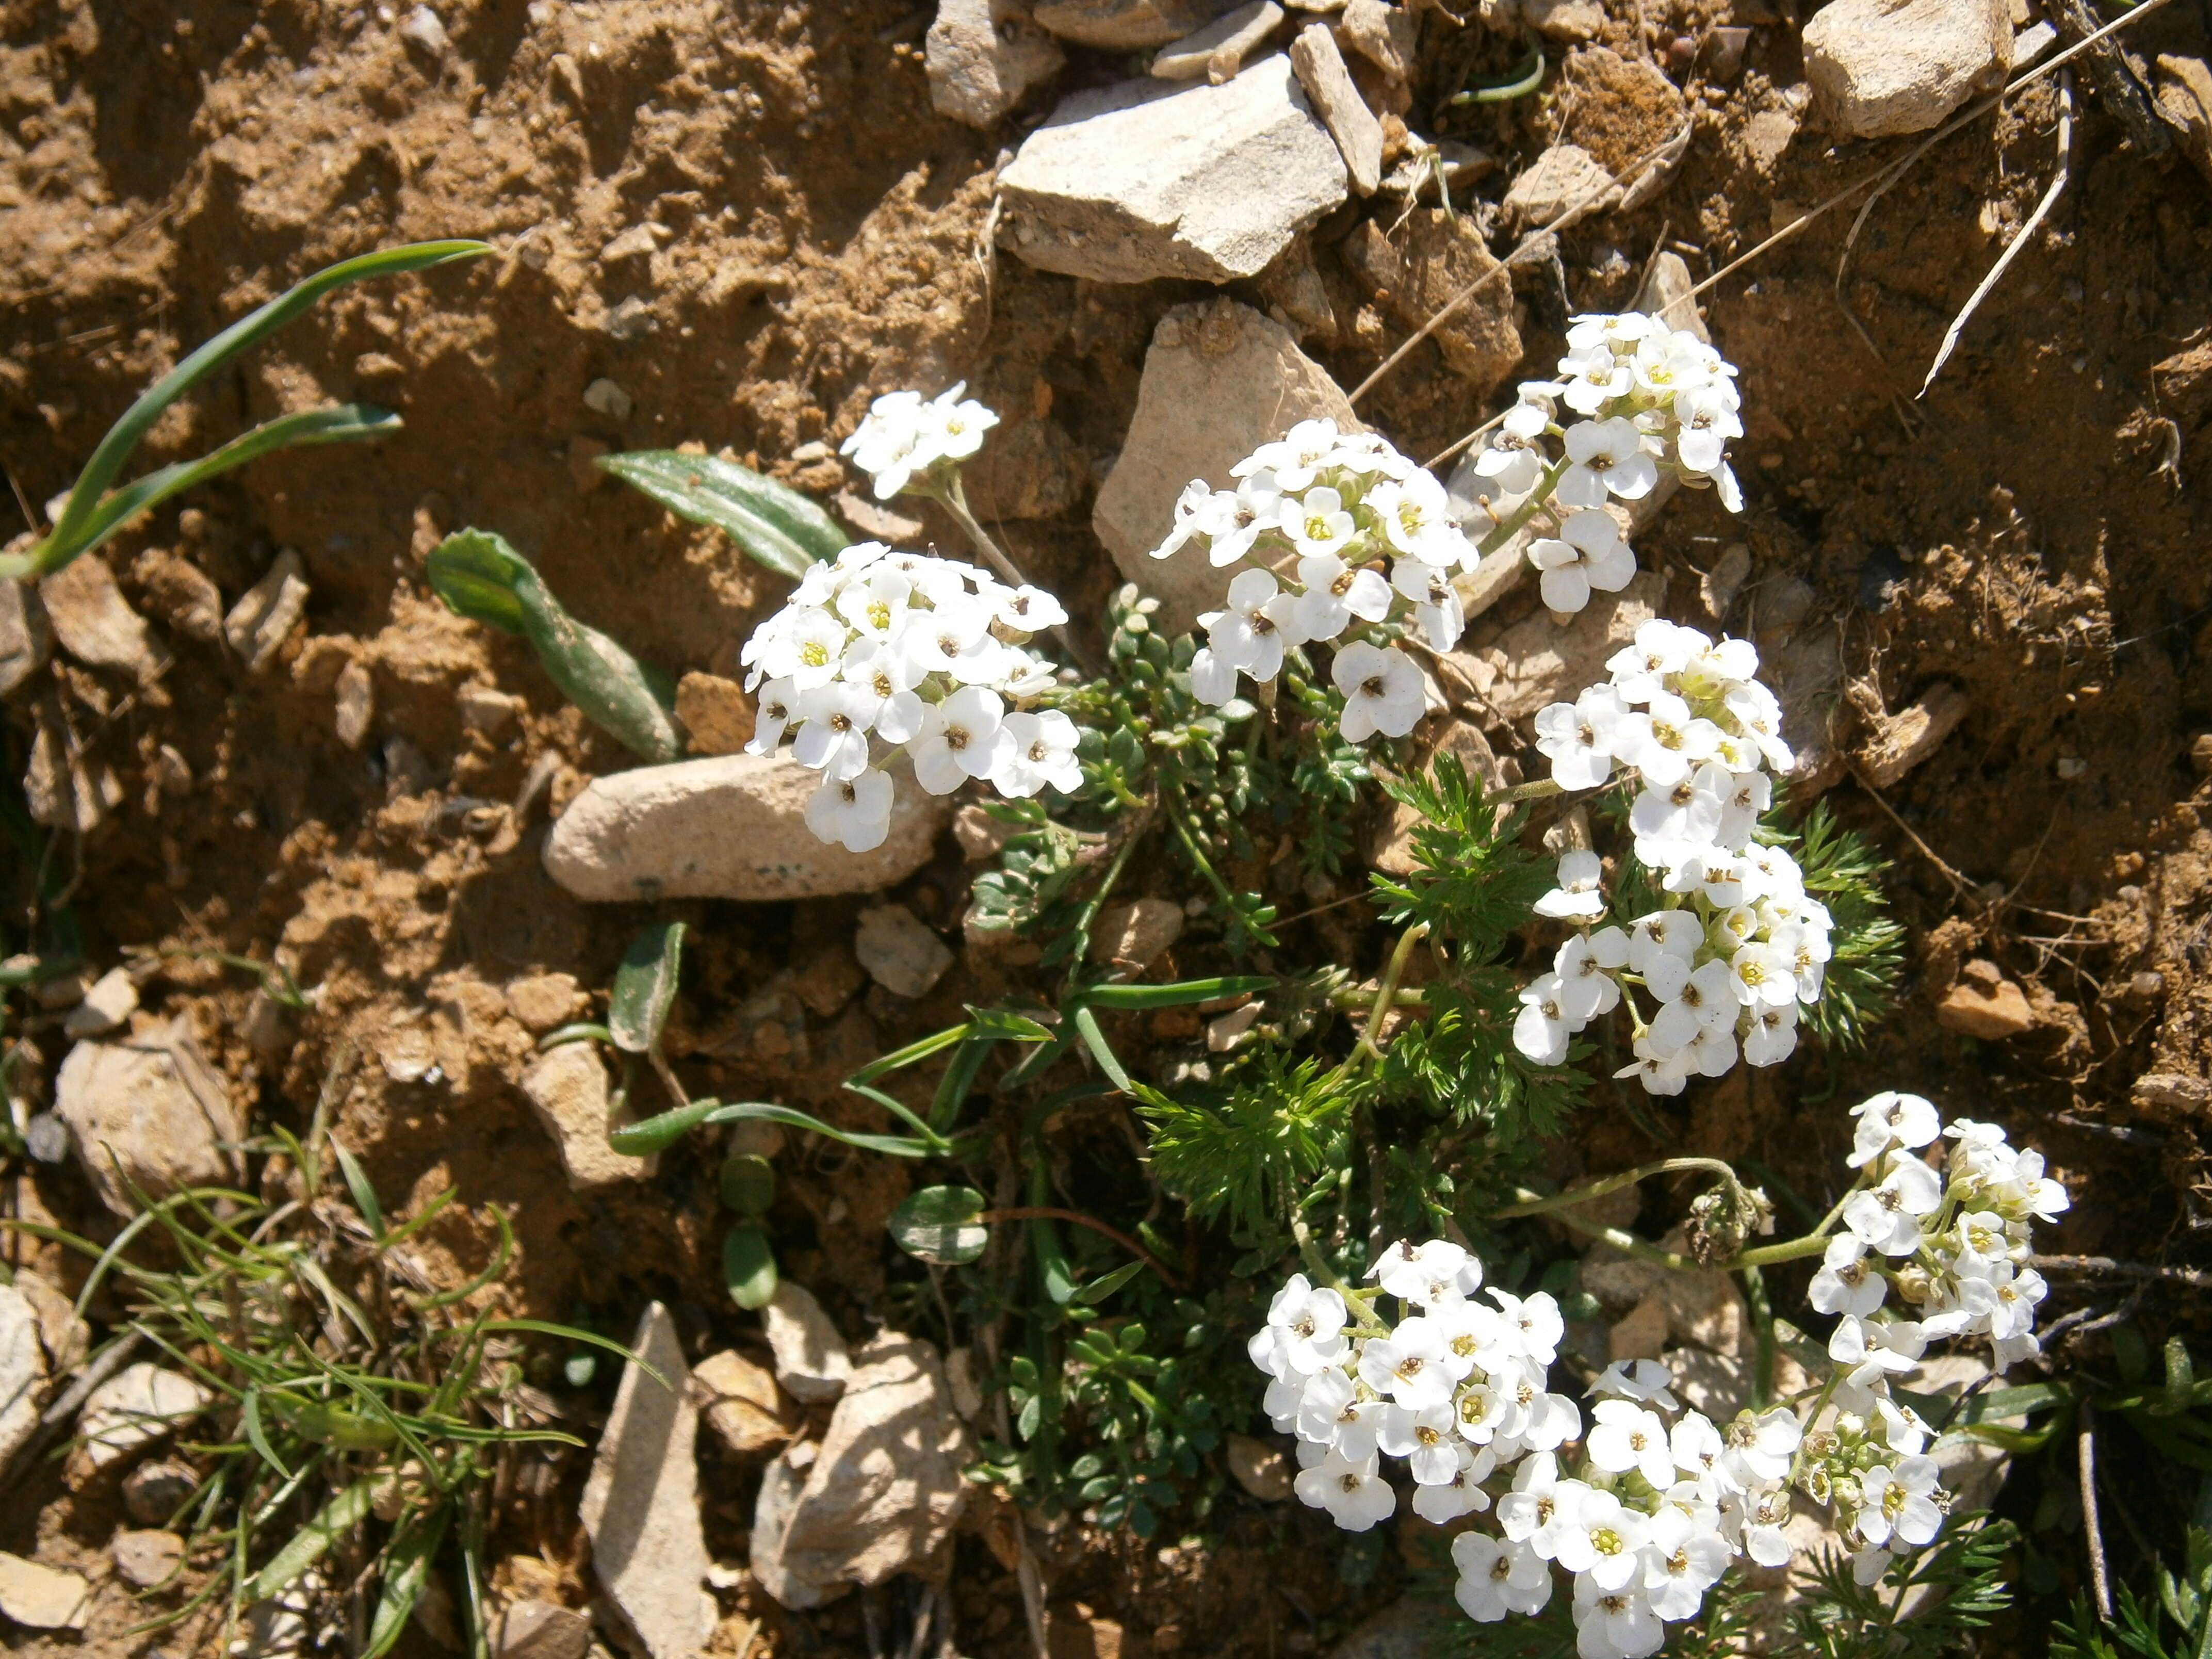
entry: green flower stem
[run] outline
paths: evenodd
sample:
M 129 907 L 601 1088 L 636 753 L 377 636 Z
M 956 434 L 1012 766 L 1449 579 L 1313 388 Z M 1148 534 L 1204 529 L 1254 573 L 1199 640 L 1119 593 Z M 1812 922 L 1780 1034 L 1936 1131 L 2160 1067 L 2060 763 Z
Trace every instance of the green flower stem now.
M 1532 781 L 1502 790 L 1486 792 L 1486 804 L 1509 804 L 1565 793 L 1562 786 L 1550 777 Z
M 1378 994 L 1356 987 L 1346 987 L 1331 993 L 1328 999 L 1331 1006 L 1347 1012 L 1370 1010 L 1382 1002 Z M 1427 1010 L 1430 1006 L 1424 989 L 1401 988 L 1387 1006 L 1395 1010 Z M 1366 894 L 1354 896 L 1364 899 Z
M 1718 1160 L 1702 1158 L 1665 1158 L 1547 1197 L 1531 1194 L 1518 1197 L 1516 1202 L 1492 1212 L 1492 1219 L 1506 1219 L 1549 1212 L 1578 1205 L 1637 1183 L 1653 1176 L 1697 1170 L 1716 1172 L 1734 1185 L 1741 1185 L 1731 1166 Z
M 1549 498 L 1571 463 L 1564 457 L 1546 467 L 1537 486 L 1518 508 L 1498 524 L 1479 544 L 1478 551 L 1486 556 L 1500 549 L 1521 530 Z
M 1318 1282 L 1337 1291 L 1363 1334 L 1388 1335 L 1389 1328 L 1370 1309 L 1360 1291 L 1347 1285 L 1323 1258 L 1314 1242 L 1310 1228 L 1303 1216 L 1292 1212 L 1290 1224 L 1302 1258 Z
M 945 464 L 908 485 L 908 489 L 938 501 L 1000 576 L 1017 587 L 1030 585 L 1027 579 L 975 516 L 967 502 L 961 473 L 957 464 Z M 1097 665 L 1077 645 L 1064 625 L 1055 624 L 1046 631 L 1086 673 L 1097 673 Z
M 1755 1266 L 1742 1268 L 1743 1290 L 1754 1327 L 1756 1345 L 1755 1361 L 1751 1381 L 1751 1406 L 1754 1411 L 1762 1411 L 1772 1402 L 1776 1349 L 1773 1309 L 1760 1269 Z
M 1812 1234 L 1796 1239 L 1745 1250 L 1728 1261 L 1717 1265 L 1731 1271 L 1773 1265 L 1822 1255 L 1829 1241 L 1825 1234 Z
M 1418 922 L 1407 929 L 1401 936 L 1382 971 L 1364 1029 L 1347 1066 L 1364 1057 L 1377 1064 L 1382 1058 L 1378 1041 L 1384 1023 L 1393 1010 L 1398 984 L 1414 946 L 1425 938 L 1430 929 L 1427 922 Z
M 1624 1231 L 1586 1221 L 1572 1213 L 1572 1207 L 1656 1175 L 1695 1170 L 1716 1172 L 1741 1190 L 1741 1182 L 1729 1165 L 1711 1158 L 1684 1158 L 1662 1160 L 1546 1197 L 1526 1189 L 1516 1189 L 1516 1201 L 1492 1212 L 1492 1219 L 1506 1219 L 1549 1213 L 1573 1230 L 1602 1240 L 1632 1255 L 1686 1271 L 1703 1271 L 1708 1266 L 1650 1245 Z M 1802 1237 L 1747 1249 L 1726 1261 L 1710 1264 L 1714 1271 L 1737 1272 L 1822 1255 L 1828 1243 L 1825 1230 L 1841 1210 L 1840 1202 L 1820 1231 Z
M 1622 1230 L 1585 1220 L 1569 1211 L 1562 1211 L 1555 1218 L 1573 1231 L 1603 1242 L 1632 1257 L 1685 1272 L 1702 1271 L 1701 1265 L 1683 1255 L 1653 1246 Z M 1542 1207 L 1544 1200 L 1527 1189 L 1516 1189 L 1516 1196 Z M 1535 1211 L 1516 1205 L 1515 1212 L 1532 1213 Z

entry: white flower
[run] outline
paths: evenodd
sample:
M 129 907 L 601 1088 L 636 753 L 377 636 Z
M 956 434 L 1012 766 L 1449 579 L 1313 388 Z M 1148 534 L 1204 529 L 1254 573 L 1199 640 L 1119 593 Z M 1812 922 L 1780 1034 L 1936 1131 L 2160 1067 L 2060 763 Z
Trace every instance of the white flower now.
M 1560 855 L 1557 872 L 1558 886 L 1538 899 L 1533 906 L 1536 914 L 1548 917 L 1583 921 L 1593 921 L 1603 915 L 1607 904 L 1602 890 L 1602 863 L 1598 854 L 1586 849 L 1571 849 Z
M 1345 740 L 1357 744 L 1376 732 L 1395 738 L 1410 732 L 1421 717 L 1425 705 L 1419 669 L 1402 653 L 1355 641 L 1337 651 L 1332 666 L 1332 679 L 1346 701 L 1340 727 Z
M 1242 478 L 1263 470 L 1274 473 L 1282 490 L 1296 492 L 1306 489 L 1317 472 L 1327 465 L 1342 442 L 1336 424 L 1332 418 L 1320 417 L 1300 422 L 1292 427 L 1282 440 L 1262 445 L 1254 454 L 1231 469 L 1232 476 Z
M 925 420 L 920 392 L 901 390 L 874 399 L 868 415 L 841 447 L 841 453 L 873 477 L 873 494 L 886 501 L 903 489 L 914 471 L 927 467 L 936 453 L 924 441 Z
M 1917 1456 L 1934 1431 L 1911 1407 L 1900 1407 L 1886 1396 L 1875 1401 L 1876 1412 L 1882 1425 L 1882 1437 L 1891 1449 L 1904 1457 Z
M 1617 1474 L 1636 1470 L 1656 1489 L 1663 1490 L 1674 1482 L 1675 1472 L 1667 1427 L 1658 1414 L 1627 1400 L 1601 1399 L 1593 1409 L 1594 1424 L 1586 1444 L 1591 1462 L 1598 1468 Z
M 963 668 L 981 656 L 995 655 L 1000 647 L 989 632 L 994 612 L 991 608 L 971 596 L 947 596 L 927 611 L 910 611 L 894 637 L 894 643 L 921 674 L 941 672 L 968 678 Z
M 1747 1493 L 1740 1504 L 1732 1504 L 1723 1513 L 1724 1524 L 1731 1523 L 1740 1536 L 1741 1552 L 1759 1566 L 1780 1567 L 1789 1564 L 1794 1553 L 1785 1531 L 1791 1515 L 1791 1499 L 1788 1487 L 1777 1486 Z
M 1743 434 L 1743 427 L 1731 392 L 1721 386 L 1705 386 L 1676 394 L 1672 410 L 1679 423 L 1675 449 L 1681 465 L 1692 472 L 1712 475 L 1723 465 L 1728 439 Z
M 1630 501 L 1647 495 L 1657 482 L 1657 467 L 1632 422 L 1620 416 L 1603 420 L 1581 422 L 1566 428 L 1563 443 L 1571 464 L 1561 476 L 1554 495 L 1563 507 L 1595 508 L 1601 506 L 1609 494 Z
M 1905 1321 L 1877 1322 L 1846 1315 L 1831 1335 L 1827 1352 L 1842 1373 L 1834 1397 L 1844 1409 L 1864 1411 L 1890 1377 L 1912 1372 L 1925 1347 L 1927 1337 L 1921 1323 Z
M 1571 1022 L 1564 1012 L 1562 981 L 1557 973 L 1540 975 L 1519 994 L 1522 1009 L 1516 1019 L 1513 1033 L 1516 1046 L 1523 1055 L 1540 1065 L 1551 1066 L 1562 1063 L 1567 1055 L 1570 1036 L 1581 1029 L 1580 1023 Z
M 1317 485 L 1307 489 L 1303 496 L 1284 496 L 1279 509 L 1279 525 L 1300 554 L 1302 560 L 1332 556 L 1359 534 L 1354 517 L 1344 506 L 1342 495 L 1331 486 Z
M 1326 1446 L 1334 1445 L 1354 1459 L 1373 1455 L 1385 1402 L 1372 1398 L 1360 1399 L 1353 1379 L 1342 1370 L 1329 1367 L 1314 1375 L 1307 1382 L 1298 1407 L 1296 1432 L 1304 1442 Z
M 1587 688 L 1573 703 L 1554 703 L 1538 712 L 1534 722 L 1538 750 L 1552 760 L 1553 781 L 1565 790 L 1595 787 L 1604 783 L 1612 775 L 1614 738 L 1629 712 L 1609 685 Z
M 1183 488 L 1176 502 L 1171 529 L 1161 544 L 1151 551 L 1151 557 L 1164 560 L 1174 556 L 1194 536 L 1205 536 L 1211 544 L 1231 527 L 1236 497 L 1229 491 L 1216 492 L 1204 479 L 1193 479 Z M 1221 562 L 1234 562 L 1233 558 Z
M 1869 1545 L 1885 1546 L 1893 1539 L 1911 1548 L 1929 1543 L 1941 1528 L 1944 1513 L 1933 1496 L 1939 1485 L 1940 1469 L 1931 1458 L 1909 1457 L 1899 1460 L 1893 1468 L 1877 1465 L 1863 1471 L 1858 1478 L 1864 1501 L 1853 1522 Z
M 1628 394 L 1636 386 L 1632 361 L 1617 356 L 1608 344 L 1601 343 L 1572 352 L 1559 361 L 1559 373 L 1566 383 L 1560 398 L 1574 413 L 1594 416 L 1607 404 Z
M 1662 1509 L 1653 1518 L 1644 1554 L 1643 1587 L 1656 1614 L 1670 1622 L 1693 1618 L 1702 1607 L 1705 1593 L 1725 1572 L 1730 1552 L 1717 1534 L 1700 1528 L 1683 1510 L 1669 1506 Z
M 1572 937 L 1562 945 L 1555 957 L 1554 971 L 1562 982 L 1562 1007 L 1570 1018 L 1586 1020 L 1607 1013 L 1619 1003 L 1619 988 L 1610 975 L 1626 966 L 1627 936 L 1617 927 Z
M 993 596 L 1000 620 L 1007 627 L 1025 634 L 1035 634 L 1067 623 L 1068 614 L 1055 596 L 1032 585 L 1024 584 L 1018 587 L 1000 587 Z
M 1188 669 L 1194 693 L 1200 701 L 1216 708 L 1229 702 L 1237 694 L 1238 666 L 1217 656 L 1209 646 L 1196 650 Z
M 1795 1004 L 1778 1007 L 1764 1007 L 1747 1012 L 1741 1042 L 1743 1057 L 1749 1065 L 1763 1066 L 1778 1064 L 1793 1054 L 1797 1039 L 1798 1012 Z
M 1701 1413 L 1687 1413 L 1674 1424 L 1669 1433 L 1669 1453 L 1675 1466 L 1688 1480 L 1669 1492 L 1682 1490 L 1684 1485 L 1693 1487 L 1705 1501 L 1712 1501 L 1723 1489 L 1723 1461 L 1726 1448 L 1717 1427 Z
M 966 384 L 963 380 L 944 392 L 922 411 L 921 426 L 927 441 L 943 459 L 963 459 L 973 455 L 981 447 L 985 432 L 1000 422 L 998 415 L 981 402 L 965 398 Z
M 1343 632 L 1354 616 L 1369 622 L 1381 621 L 1389 614 L 1392 588 L 1379 573 L 1363 568 L 1353 568 L 1333 552 L 1322 551 L 1299 557 L 1297 575 L 1304 589 L 1291 613 L 1300 641 L 1331 641 Z
M 1464 625 L 1463 605 L 1446 569 L 1410 556 L 1399 558 L 1393 569 L 1392 586 L 1414 604 L 1414 619 L 1425 641 L 1435 650 L 1448 650 L 1457 642 Z
M 1575 1498 L 1573 1514 L 1556 1536 L 1553 1558 L 1559 1566 L 1573 1572 L 1587 1573 L 1600 1589 L 1616 1592 L 1631 1586 L 1639 1576 L 1638 1553 L 1649 1537 L 1650 1518 L 1625 1506 L 1613 1492 L 1587 1488 Z
M 1517 432 L 1509 424 L 1494 432 L 1489 444 L 1476 458 L 1474 467 L 1478 475 L 1493 481 L 1498 489 L 1510 495 L 1522 495 L 1535 487 L 1545 470 L 1542 456 L 1534 440 Z
M 1521 1353 L 1540 1367 L 1548 1368 L 1556 1359 L 1558 1346 L 1565 1334 L 1565 1321 L 1556 1299 L 1547 1292 L 1537 1292 L 1522 1299 L 1493 1286 L 1488 1292 L 1516 1340 Z
M 1680 1049 L 1666 1048 L 1655 1043 L 1649 1031 L 1632 1044 L 1632 1051 L 1638 1058 L 1614 1072 L 1617 1078 L 1636 1077 L 1647 1093 L 1656 1096 L 1674 1096 L 1682 1092 L 1693 1068 Z
M 1498 1522 L 1509 1540 L 1528 1544 L 1535 1554 L 1547 1560 L 1554 1559 L 1559 1538 L 1571 1527 L 1579 1499 L 1590 1490 L 1583 1482 L 1559 1476 L 1556 1456 L 1550 1451 L 1533 1453 L 1521 1462 L 1511 1492 L 1497 1501 Z
M 1343 1297 L 1334 1287 L 1314 1287 L 1302 1273 L 1292 1275 L 1271 1302 L 1267 1328 L 1284 1333 L 1284 1354 L 1291 1370 L 1307 1375 L 1336 1364 L 1346 1354 L 1349 1344 L 1342 1333 L 1349 1317 Z
M 1293 630 L 1286 641 L 1285 629 L 1291 623 L 1297 601 L 1281 592 L 1274 577 L 1265 570 L 1249 569 L 1240 572 L 1229 584 L 1226 608 L 1207 618 L 1209 646 L 1215 659 L 1244 672 L 1259 683 L 1272 680 L 1279 673 L 1285 643 L 1300 643 L 1303 636 Z
M 1459 1468 L 1459 1449 L 1467 1444 L 1455 1434 L 1455 1412 L 1448 1399 L 1415 1410 L 1395 1404 L 1385 1407 L 1378 1430 L 1377 1444 L 1381 1452 L 1407 1459 L 1413 1481 L 1421 1486 L 1438 1486 L 1452 1481 Z
M 809 799 L 803 815 L 809 829 L 821 842 L 842 843 L 849 852 L 864 853 L 880 846 L 888 835 L 894 793 L 891 780 L 882 771 L 866 770 L 851 778 L 825 781 Z
M 1665 1627 L 1640 1588 L 1605 1588 L 1593 1574 L 1577 1577 L 1574 1592 L 1578 1659 L 1644 1659 L 1657 1652 L 1665 1641 Z
M 1348 1458 L 1337 1448 L 1331 1448 L 1319 1463 L 1299 1473 L 1293 1487 L 1301 1501 L 1311 1507 L 1326 1509 L 1340 1528 L 1364 1533 L 1395 1512 L 1396 1499 L 1392 1487 L 1379 1477 L 1376 1457 L 1371 1454 L 1358 1459 Z
M 789 725 L 798 719 L 799 692 L 788 676 L 770 680 L 758 690 L 754 734 L 745 746 L 746 752 L 763 757 L 773 757 Z
M 994 787 L 1005 796 L 1027 799 L 1047 784 L 1063 793 L 1072 793 L 1082 787 L 1082 769 L 1076 757 L 1079 734 L 1071 717 L 1056 709 L 1006 714 L 1002 722 L 1003 753 L 990 775 Z
M 949 794 L 969 779 L 988 777 L 1012 748 L 1013 740 L 1003 727 L 1003 702 L 994 692 L 974 685 L 965 686 L 926 711 L 921 729 L 909 746 L 917 781 L 933 794 Z
M 1726 1446 L 1725 1461 L 1739 1484 L 1747 1487 L 1786 1480 L 1802 1441 L 1803 1426 L 1789 1407 L 1778 1406 L 1755 1416 L 1747 1408 L 1721 1429 Z
M 1368 494 L 1364 503 L 1375 513 L 1391 546 L 1401 553 L 1433 565 L 1449 564 L 1458 558 L 1458 526 L 1451 512 L 1449 500 L 1442 484 L 1429 472 L 1416 468 L 1403 481 L 1390 481 L 1378 485 Z
M 1681 959 L 1664 954 L 1656 957 L 1644 977 L 1653 994 L 1667 999 L 1654 1017 L 1650 1029 L 1653 1042 L 1662 1048 L 1678 1048 L 1690 1042 L 1704 1029 L 1732 1029 L 1739 1008 L 1733 992 L 1729 963 L 1716 958 L 1682 974 L 1672 965 Z M 1670 996 L 1660 982 L 1662 969 L 1670 981 L 1678 975 L 1681 982 Z
M 1926 1164 L 1908 1155 L 1897 1158 L 1886 1176 L 1875 1187 L 1853 1194 L 1844 1205 L 1844 1224 L 1873 1249 L 1890 1255 L 1909 1255 L 1917 1249 L 1921 1235 L 1920 1220 L 1940 1206 L 1942 1182 Z
M 1531 542 L 1527 556 L 1541 574 L 1539 586 L 1545 605 L 1554 611 L 1574 613 L 1584 609 L 1593 591 L 1616 592 L 1626 586 L 1636 574 L 1636 561 L 1609 513 L 1588 509 L 1568 514 L 1559 538 L 1538 538 Z
M 1431 1320 L 1418 1316 L 1402 1321 L 1390 1336 L 1369 1338 L 1362 1347 L 1358 1370 L 1360 1380 L 1378 1394 L 1388 1394 L 1398 1405 L 1416 1410 L 1450 1400 L 1453 1382 L 1446 1355 L 1444 1334 Z
M 794 758 L 836 781 L 853 777 L 867 768 L 869 754 L 867 731 L 880 702 L 864 686 L 837 680 L 805 691 L 799 700 L 800 725 L 793 744 Z
M 1456 1301 L 1480 1283 L 1480 1264 L 1464 1247 L 1444 1239 L 1433 1239 L 1417 1246 L 1409 1240 L 1401 1240 L 1387 1248 L 1365 1275 L 1377 1281 L 1385 1293 L 1431 1310 L 1445 1302 Z
M 894 646 L 882 643 L 872 650 L 848 656 L 842 673 L 842 683 L 865 690 L 872 706 L 871 722 L 875 732 L 886 742 L 901 744 L 909 740 L 920 728 L 925 706 L 914 689 L 922 678 L 908 659 Z
M 1672 1372 L 1663 1362 L 1646 1358 L 1613 1361 L 1591 1385 L 1589 1394 L 1615 1396 L 1628 1401 L 1653 1405 L 1669 1412 L 1680 1409 L 1680 1402 L 1671 1390 Z
M 1454 1594 L 1461 1607 L 1474 1621 L 1486 1623 L 1500 1622 L 1509 1612 L 1533 1616 L 1547 1604 L 1553 1589 L 1552 1576 L 1544 1560 L 1526 1543 L 1500 1540 L 1480 1532 L 1468 1531 L 1454 1538 L 1450 1552 L 1459 1576 Z
M 1822 1267 L 1814 1273 L 1807 1295 L 1815 1310 L 1826 1315 L 1849 1315 L 1863 1318 L 1878 1310 L 1885 1300 L 1887 1285 L 1866 1255 L 1867 1242 L 1848 1231 L 1831 1237 L 1824 1253 Z
M 1496 1457 L 1489 1448 L 1473 1446 L 1462 1441 L 1455 1441 L 1456 1463 L 1451 1476 L 1437 1484 L 1418 1485 L 1411 1503 L 1415 1513 L 1432 1524 L 1443 1525 L 1471 1513 L 1488 1509 L 1491 1498 L 1480 1484 L 1496 1468 Z
M 1941 1132 L 1940 1120 L 1933 1104 L 1920 1096 L 1883 1091 L 1850 1109 L 1850 1115 L 1856 1119 L 1853 1152 L 1845 1159 L 1847 1167 L 1857 1169 L 1875 1162 L 1893 1145 L 1916 1151 L 1934 1142 Z
M 1796 979 L 1789 958 L 1769 945 L 1752 941 L 1739 947 L 1729 964 L 1729 983 L 1740 1005 L 1749 1008 L 1795 1006 L 1797 1000 Z

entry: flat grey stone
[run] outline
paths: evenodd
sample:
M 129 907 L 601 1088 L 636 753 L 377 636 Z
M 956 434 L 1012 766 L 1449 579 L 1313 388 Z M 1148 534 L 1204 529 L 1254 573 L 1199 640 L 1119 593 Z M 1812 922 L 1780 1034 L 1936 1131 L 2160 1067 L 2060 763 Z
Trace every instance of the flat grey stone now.
M 1030 20 L 1026 7 L 1011 0 L 939 0 L 937 15 L 925 38 L 925 60 L 933 106 L 938 112 L 979 129 L 994 125 L 1035 86 L 1057 73 L 1066 62 L 1060 45 Z
M 1227 0 L 1038 0 L 1034 14 L 1036 23 L 1054 34 L 1085 46 L 1109 50 L 1146 49 L 1167 44 L 1209 22 L 1226 8 Z
M 1362 196 L 1372 195 L 1380 185 L 1383 141 L 1380 124 L 1355 87 L 1330 27 L 1316 22 L 1301 30 L 1291 45 L 1290 56 L 1296 73 L 1322 122 L 1338 144 L 1353 191 Z
M 1831 129 L 1852 137 L 1874 137 L 1922 131 L 1935 126 L 1976 94 L 2002 85 L 2012 60 L 2013 34 L 2008 0 L 1832 0 L 1806 22 L 1802 35 L 1806 73 L 1820 113 Z

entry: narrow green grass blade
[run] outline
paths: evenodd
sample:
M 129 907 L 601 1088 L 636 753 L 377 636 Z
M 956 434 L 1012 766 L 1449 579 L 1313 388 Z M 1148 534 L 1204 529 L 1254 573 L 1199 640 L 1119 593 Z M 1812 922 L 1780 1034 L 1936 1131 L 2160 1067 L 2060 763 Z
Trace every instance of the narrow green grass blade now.
M 720 1105 L 714 1100 L 702 1100 L 661 1113 L 653 1117 L 610 1131 L 609 1143 L 613 1151 L 630 1156 L 648 1157 L 665 1149 L 707 1120 Z
M 851 1146 L 899 1157 L 920 1158 L 932 1155 L 932 1147 L 921 1139 L 846 1131 L 792 1108 L 757 1103 L 742 1103 L 720 1106 L 705 1121 L 717 1122 L 752 1120 L 771 1121 L 824 1135 Z
M 107 433 L 79 477 L 53 533 L 33 553 L 40 573 L 57 568 L 80 551 L 83 529 L 102 496 L 114 484 L 130 455 L 167 409 L 200 380 L 294 320 L 325 294 L 357 280 L 416 271 L 490 252 L 489 245 L 475 240 L 453 240 L 408 245 L 342 261 L 311 276 L 202 344 L 140 397 Z
M 795 581 L 815 562 L 835 558 L 852 538 L 809 497 L 744 466 L 714 456 L 686 454 L 674 451 L 640 451 L 600 457 L 596 463 L 602 470 L 629 483 L 681 517 L 724 531 L 750 557 L 769 570 Z
M 450 1516 L 449 1507 L 443 1505 L 405 1528 L 389 1547 L 385 1562 L 382 1590 L 372 1620 L 366 1645 L 361 1650 L 360 1659 L 380 1659 L 398 1643 L 428 1581 L 432 1562 L 445 1536 Z
M 333 1139 L 331 1143 L 350 1194 L 374 1237 L 382 1240 L 386 1229 L 381 1206 L 373 1186 L 356 1158 L 343 1145 Z
M 260 1390 L 249 1388 L 244 1397 L 242 1415 L 244 1426 L 249 1443 L 256 1452 L 283 1478 L 289 1480 L 293 1472 L 276 1454 L 268 1437 L 260 1414 Z
M 337 1493 L 320 1512 L 289 1540 L 252 1580 L 245 1590 L 245 1600 L 252 1603 L 267 1600 L 281 1593 L 369 1515 L 373 1500 L 373 1481 L 364 1477 Z

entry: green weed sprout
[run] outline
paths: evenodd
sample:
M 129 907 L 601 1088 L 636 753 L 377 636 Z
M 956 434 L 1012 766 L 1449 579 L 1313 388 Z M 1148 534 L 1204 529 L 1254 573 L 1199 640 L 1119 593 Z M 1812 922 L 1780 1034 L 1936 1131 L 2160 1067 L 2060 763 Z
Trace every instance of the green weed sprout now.
M 50 533 L 21 553 L 0 556 L 0 579 L 32 580 L 52 573 L 102 544 L 137 516 L 164 500 L 250 460 L 286 447 L 387 436 L 402 425 L 398 414 L 364 404 L 336 404 L 276 417 L 194 460 L 173 464 L 114 488 L 130 456 L 164 412 L 198 382 L 291 322 L 326 294 L 358 280 L 412 272 L 480 256 L 491 250 L 481 241 L 453 240 L 410 245 L 344 260 L 309 276 L 203 344 L 139 397 L 109 430 L 77 478 Z

